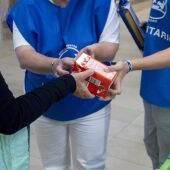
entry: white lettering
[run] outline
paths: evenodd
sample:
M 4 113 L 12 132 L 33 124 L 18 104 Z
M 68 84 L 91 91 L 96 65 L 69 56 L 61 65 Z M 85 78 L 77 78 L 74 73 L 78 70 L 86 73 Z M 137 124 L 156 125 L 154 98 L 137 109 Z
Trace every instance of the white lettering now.
M 162 30 L 161 37 L 161 38 L 166 39 L 167 39 L 167 34 L 163 31 Z
M 170 35 L 165 32 L 160 30 L 161 29 L 157 29 L 153 27 L 147 26 L 146 34 L 147 33 L 150 35 L 157 36 L 157 37 L 165 40 L 170 42 Z
M 149 31 L 149 26 L 147 26 L 146 31 L 147 34 Z
M 149 27 L 150 29 L 150 33 L 148 34 L 153 34 L 153 31 L 156 29 L 153 27 Z
M 160 30 L 158 28 L 154 33 L 153 35 L 156 36 L 160 37 Z

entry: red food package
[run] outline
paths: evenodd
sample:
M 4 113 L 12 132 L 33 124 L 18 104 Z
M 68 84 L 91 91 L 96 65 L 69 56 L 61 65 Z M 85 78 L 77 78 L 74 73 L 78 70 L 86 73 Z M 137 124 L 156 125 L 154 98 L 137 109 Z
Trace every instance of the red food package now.
M 76 72 L 80 72 L 84 71 L 88 69 L 93 69 L 95 73 L 88 78 L 87 79 L 87 86 L 90 92 L 95 95 L 104 98 L 106 98 L 108 94 L 108 90 L 112 84 L 115 79 L 117 75 L 117 72 L 112 72 L 108 73 L 103 70 L 107 67 L 107 66 L 100 62 L 88 55 L 84 53 L 78 58 L 77 57 L 76 63 L 73 67 L 73 69 L 72 70 Z

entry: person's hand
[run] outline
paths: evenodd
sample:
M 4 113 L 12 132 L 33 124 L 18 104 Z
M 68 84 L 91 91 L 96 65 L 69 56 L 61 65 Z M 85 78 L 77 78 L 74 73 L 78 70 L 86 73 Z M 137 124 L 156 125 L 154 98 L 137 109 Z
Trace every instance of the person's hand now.
M 108 66 L 106 70 L 104 71 L 109 72 L 117 71 L 115 72 L 117 72 L 117 76 L 115 80 L 108 91 L 108 97 L 103 100 L 110 100 L 114 98 L 115 98 L 116 95 L 120 95 L 122 91 L 122 81 L 125 76 L 128 72 L 128 65 L 126 61 L 121 61 L 117 62 L 115 65 L 111 66 Z
M 52 71 L 55 77 L 56 75 L 56 77 L 61 76 L 67 74 L 69 74 L 70 69 L 71 69 L 75 62 L 75 59 L 67 57 L 60 59 L 58 59 L 54 60 L 52 64 Z
M 74 78 L 76 82 L 76 91 L 74 93 L 75 96 L 82 98 L 92 98 L 96 97 L 92 94 L 91 94 L 86 85 L 85 79 L 93 74 L 94 72 L 93 70 L 89 69 L 89 70 L 82 72 L 76 73 L 72 73 L 72 75 Z
M 93 47 L 94 46 L 86 46 L 85 48 L 81 49 L 79 53 L 77 54 L 77 58 L 83 53 L 87 54 L 92 57 L 95 58 L 95 51 Z

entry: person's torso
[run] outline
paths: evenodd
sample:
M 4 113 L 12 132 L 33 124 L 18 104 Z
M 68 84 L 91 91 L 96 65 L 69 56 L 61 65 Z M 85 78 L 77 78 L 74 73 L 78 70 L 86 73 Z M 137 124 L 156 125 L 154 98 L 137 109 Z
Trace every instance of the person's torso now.
M 47 0 L 29 0 L 32 4 L 34 9 L 32 15 L 34 15 L 34 10 L 37 16 L 34 20 L 36 27 L 36 38 L 37 40 L 33 47 L 39 52 L 47 56 L 52 57 L 60 58 L 67 57 L 75 57 L 78 52 L 84 47 L 91 44 L 98 42 L 101 32 L 104 27 L 107 17 L 109 10 L 110 5 L 108 2 L 108 9 L 105 14 L 103 12 L 103 23 L 98 27 L 95 13 L 98 7 L 103 0 L 81 0 L 83 1 L 75 0 L 71 0 L 66 8 L 61 8 L 56 6 Z M 99 101 L 97 98 L 91 100 L 87 99 L 81 99 L 70 94 L 59 102 L 53 105 L 44 115 L 50 118 L 60 120 L 70 120 L 85 116 L 99 110 L 100 109 L 105 106 L 108 102 Z M 41 75 L 32 73 L 27 70 L 25 78 L 25 87 L 27 92 L 41 85 L 47 81 L 54 78 L 52 75 Z M 25 39 L 29 39 L 29 35 L 26 35 Z
M 148 56 L 160 51 L 166 49 L 170 47 L 170 0 L 153 0 L 150 15 L 146 32 L 145 39 L 144 56 Z M 170 88 L 170 68 L 167 68 L 163 69 L 149 71 L 147 70 L 142 72 L 141 87 L 141 96 L 148 102 L 161 107 L 170 107 L 170 94 L 169 96 Z

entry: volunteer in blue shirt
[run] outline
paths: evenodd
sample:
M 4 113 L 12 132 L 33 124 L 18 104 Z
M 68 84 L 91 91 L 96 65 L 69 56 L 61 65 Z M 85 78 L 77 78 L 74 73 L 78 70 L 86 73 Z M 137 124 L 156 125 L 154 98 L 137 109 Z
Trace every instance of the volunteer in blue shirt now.
M 111 67 L 110 70 L 120 70 L 118 78 L 116 82 L 113 90 L 113 94 L 119 94 L 121 91 L 121 80 L 127 72 L 127 68 L 129 67 L 129 70 L 144 69 L 142 72 L 141 87 L 140 94 L 144 101 L 145 117 L 144 140 L 147 152 L 150 157 L 152 161 L 153 167 L 154 170 L 158 168 L 166 159 L 170 152 L 170 89 L 170 67 L 168 67 L 170 62 L 169 60 L 170 52 L 170 4 L 170 0 L 153 0 L 150 15 L 148 21 L 145 38 L 144 55 L 144 59 L 140 60 L 138 59 L 131 61 L 123 62 L 119 62 L 116 66 L 116 68 Z M 164 66 L 168 68 L 158 69 Z M 151 71 L 147 69 L 156 69 Z
M 9 26 L 13 32 L 14 48 L 20 64 L 21 68 L 26 69 L 25 78 L 25 88 L 27 92 L 43 84 L 56 76 L 65 74 L 69 72 L 67 65 L 72 66 L 73 62 L 70 57 L 74 58 L 80 50 L 95 56 L 95 58 L 101 61 L 108 61 L 113 60 L 118 48 L 119 38 L 119 24 L 115 2 L 114 0 L 85 0 L 81 1 L 77 0 L 19 0 L 11 11 L 8 17 L 8 22 Z M 37 138 L 44 169 L 58 169 L 62 170 L 70 168 L 70 163 L 72 158 L 73 170 L 90 170 L 94 169 L 101 170 L 105 169 L 106 148 L 110 115 L 110 106 L 109 102 L 102 101 L 97 98 L 90 100 L 83 99 L 70 95 L 51 107 L 37 123 L 36 126 Z M 62 62 L 58 63 L 55 58 L 61 58 Z

